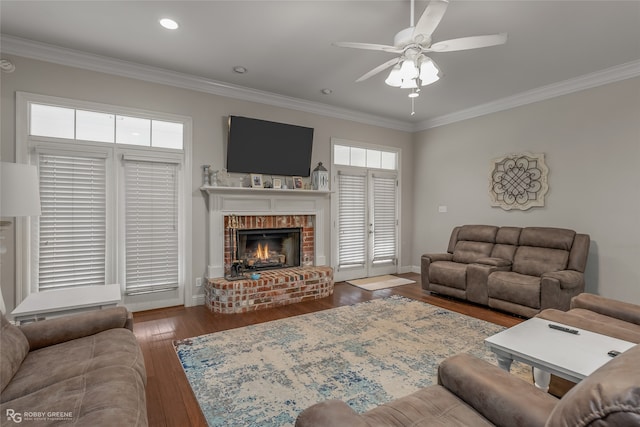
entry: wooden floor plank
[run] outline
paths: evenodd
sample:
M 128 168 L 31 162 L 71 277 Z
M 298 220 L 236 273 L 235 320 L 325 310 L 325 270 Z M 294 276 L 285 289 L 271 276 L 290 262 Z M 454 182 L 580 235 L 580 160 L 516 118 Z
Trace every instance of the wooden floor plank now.
M 185 376 L 172 344 L 174 340 L 187 338 L 318 311 L 394 295 L 399 295 L 418 300 L 503 326 L 509 327 L 519 323 L 524 319 L 473 304 L 433 295 L 420 288 L 420 274 L 409 273 L 398 275 L 416 281 L 416 283 L 372 292 L 341 282 L 336 284 L 333 295 L 323 299 L 242 314 L 227 314 L 211 313 L 205 306 L 189 307 L 177 307 L 134 313 L 134 332 L 141 346 L 147 370 L 148 380 L 146 392 L 149 426 L 166 427 L 206 426 L 207 424 Z

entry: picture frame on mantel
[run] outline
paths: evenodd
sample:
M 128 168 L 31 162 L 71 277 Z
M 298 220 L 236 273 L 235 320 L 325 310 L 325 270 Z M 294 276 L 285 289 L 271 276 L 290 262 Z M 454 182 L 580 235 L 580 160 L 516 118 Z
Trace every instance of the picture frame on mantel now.
M 280 178 L 274 178 L 273 181 L 273 188 L 276 189 L 281 189 L 282 187 L 282 182 Z
M 293 188 L 297 190 L 301 190 L 304 189 L 304 184 L 302 178 L 303 177 L 294 176 L 293 179 Z
M 262 175 L 260 174 L 250 174 L 251 180 L 251 187 L 254 188 L 263 188 L 263 182 Z

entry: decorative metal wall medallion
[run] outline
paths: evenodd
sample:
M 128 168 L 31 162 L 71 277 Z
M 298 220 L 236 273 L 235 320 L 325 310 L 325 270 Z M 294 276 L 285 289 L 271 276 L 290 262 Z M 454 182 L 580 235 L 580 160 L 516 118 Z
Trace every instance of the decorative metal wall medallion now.
M 548 170 L 544 160 L 544 154 L 522 153 L 516 153 L 492 160 L 492 168 L 489 178 L 489 195 L 493 206 L 500 207 L 505 210 L 519 209 L 526 210 L 532 207 L 544 206 L 544 198 L 548 190 L 548 184 L 547 180 Z

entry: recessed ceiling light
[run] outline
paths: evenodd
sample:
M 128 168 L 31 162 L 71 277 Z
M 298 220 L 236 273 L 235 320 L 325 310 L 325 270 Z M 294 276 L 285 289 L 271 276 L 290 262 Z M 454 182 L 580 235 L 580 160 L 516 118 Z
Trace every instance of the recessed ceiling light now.
M 332 94 L 333 90 L 328 88 L 325 88 L 321 90 L 321 93 L 325 95 L 327 95 Z
M 177 22 L 175 20 L 167 18 L 162 18 L 164 19 L 160 19 L 159 23 L 165 28 L 167 29 L 174 30 L 178 28 L 179 26 Z
M 248 73 L 246 72 L 248 71 L 245 67 L 241 66 L 234 66 L 233 69 L 234 72 L 240 74 Z

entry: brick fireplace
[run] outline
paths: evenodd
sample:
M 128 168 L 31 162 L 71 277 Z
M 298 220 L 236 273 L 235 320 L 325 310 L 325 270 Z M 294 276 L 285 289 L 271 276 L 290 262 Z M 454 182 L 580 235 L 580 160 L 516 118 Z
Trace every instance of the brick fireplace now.
M 208 276 L 204 288 L 204 302 L 211 311 L 221 313 L 239 313 L 326 297 L 333 293 L 333 270 L 325 264 L 326 260 L 324 239 L 325 211 L 329 205 L 328 192 L 296 190 L 255 189 L 224 187 L 202 187 L 208 194 L 208 210 L 209 222 L 208 243 L 209 259 Z M 249 262 L 243 264 L 266 265 L 267 269 L 248 269 L 261 275 L 254 280 L 247 274 L 243 277 L 229 278 L 233 262 L 238 253 L 238 239 L 248 239 L 275 231 L 278 235 L 284 231 L 299 230 L 299 266 L 285 261 L 285 268 L 276 268 L 279 259 L 290 252 L 270 249 L 264 259 L 257 261 L 258 255 L 249 255 Z
M 294 263 L 289 266 L 313 266 L 315 257 L 315 215 L 243 215 L 239 216 L 233 215 L 226 215 L 224 218 L 224 272 L 226 277 L 230 274 L 232 261 L 238 253 L 238 248 L 240 245 L 240 240 L 237 236 L 239 231 L 245 230 L 256 231 L 261 230 L 270 231 L 296 229 L 300 229 L 300 259 L 298 263 Z

